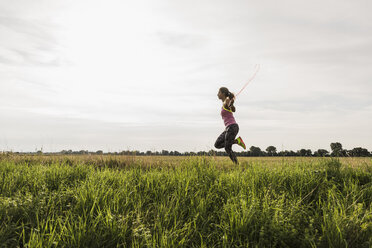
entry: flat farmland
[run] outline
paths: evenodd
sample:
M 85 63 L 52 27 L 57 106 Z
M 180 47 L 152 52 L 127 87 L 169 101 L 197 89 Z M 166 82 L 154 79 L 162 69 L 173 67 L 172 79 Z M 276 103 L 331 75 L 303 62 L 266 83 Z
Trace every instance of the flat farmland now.
M 26 155 L 2 154 L 0 160 L 0 247 L 372 247 L 372 158 L 258 157 L 239 157 L 240 165 L 235 165 L 226 157 L 202 156 L 181 157 L 166 156 L 60 155 Z

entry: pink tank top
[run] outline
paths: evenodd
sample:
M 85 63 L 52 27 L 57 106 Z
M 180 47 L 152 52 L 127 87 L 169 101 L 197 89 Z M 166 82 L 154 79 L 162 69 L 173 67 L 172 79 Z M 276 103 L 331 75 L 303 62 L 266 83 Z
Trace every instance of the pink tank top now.
M 232 124 L 236 124 L 235 118 L 234 117 L 232 111 L 229 110 L 224 108 L 223 106 L 221 109 L 221 115 L 224 122 L 225 126 L 226 127 Z

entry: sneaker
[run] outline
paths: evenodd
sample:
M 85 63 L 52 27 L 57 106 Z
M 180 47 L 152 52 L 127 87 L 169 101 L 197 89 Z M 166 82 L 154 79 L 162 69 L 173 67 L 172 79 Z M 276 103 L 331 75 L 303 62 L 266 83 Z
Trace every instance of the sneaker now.
M 242 149 L 246 149 L 246 146 L 244 142 L 240 136 L 237 138 L 237 144 L 241 146 L 242 147 L 244 148 Z

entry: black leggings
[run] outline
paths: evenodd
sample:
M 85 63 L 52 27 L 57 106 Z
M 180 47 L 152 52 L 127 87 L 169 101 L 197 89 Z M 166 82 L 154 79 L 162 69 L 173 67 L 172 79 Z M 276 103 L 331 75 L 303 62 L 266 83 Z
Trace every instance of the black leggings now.
M 238 163 L 237 158 L 235 154 L 232 150 L 232 146 L 234 143 L 235 138 L 238 132 L 239 132 L 239 128 L 238 124 L 232 124 L 227 127 L 226 127 L 225 131 L 221 133 L 219 137 L 217 139 L 214 146 L 218 149 L 223 148 L 225 148 L 225 150 L 229 156 L 231 160 L 235 163 Z

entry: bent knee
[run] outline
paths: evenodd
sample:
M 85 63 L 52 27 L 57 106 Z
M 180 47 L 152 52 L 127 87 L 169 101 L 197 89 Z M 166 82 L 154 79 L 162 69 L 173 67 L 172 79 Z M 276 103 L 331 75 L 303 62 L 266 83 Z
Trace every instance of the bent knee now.
M 214 144 L 215 149 L 216 148 L 219 149 L 224 147 L 224 145 L 217 142 Z

